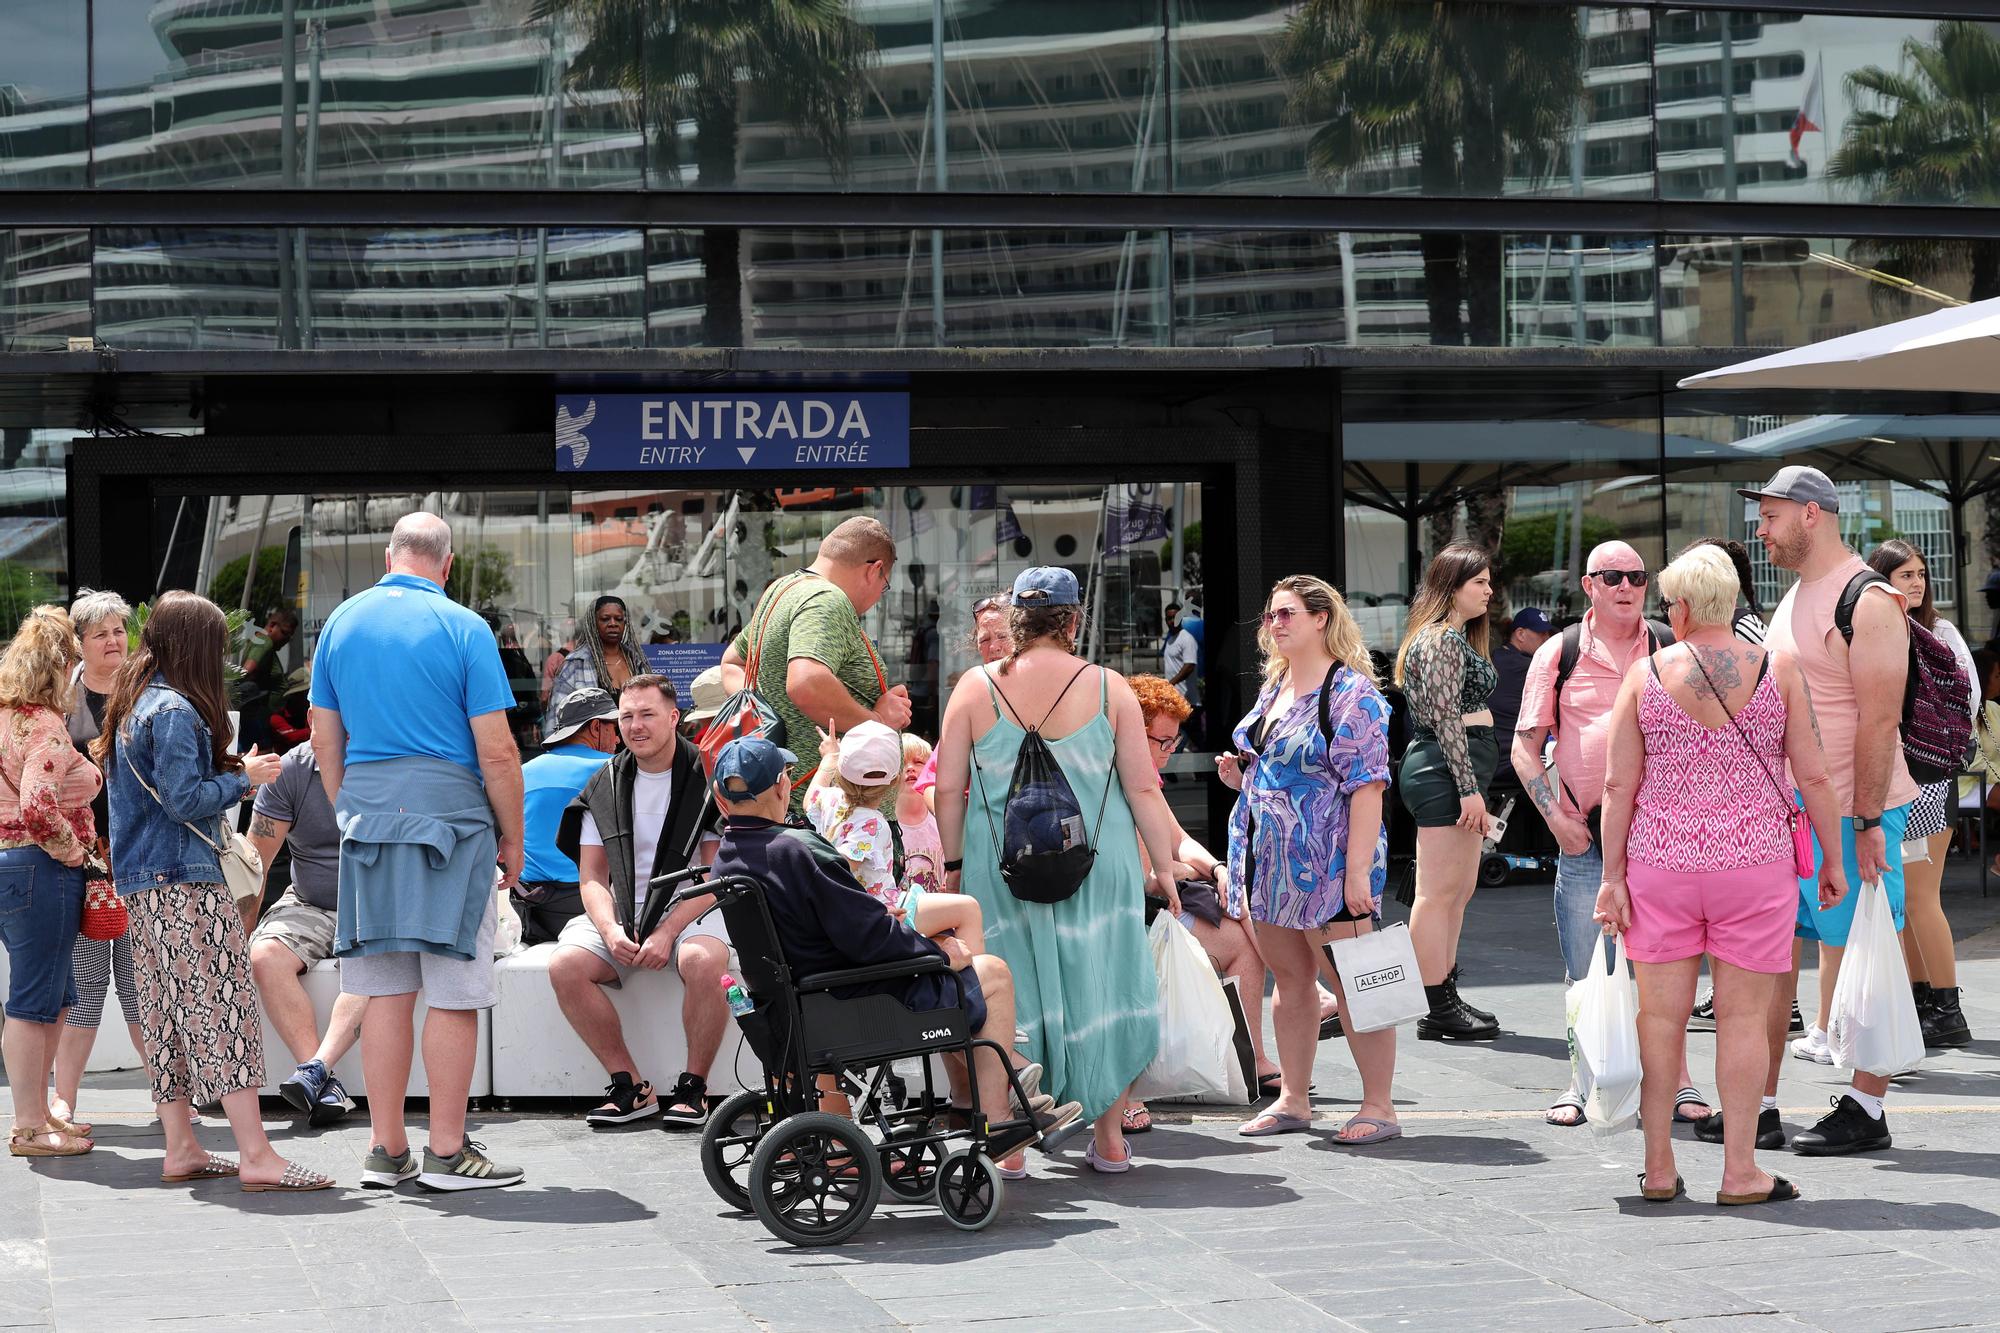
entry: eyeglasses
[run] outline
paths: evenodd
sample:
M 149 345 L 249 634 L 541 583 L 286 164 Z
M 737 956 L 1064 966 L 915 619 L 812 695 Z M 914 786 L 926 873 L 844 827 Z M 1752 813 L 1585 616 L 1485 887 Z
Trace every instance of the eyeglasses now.
M 1262 624 L 1268 627 L 1288 624 L 1295 615 L 1300 613 L 1292 607 L 1281 607 L 1263 612 L 1261 618 Z
M 1008 606 L 1008 599 L 1003 595 L 992 595 L 980 599 L 973 604 L 972 613 L 975 617 L 990 610 L 1005 610 Z
M 1170 755 L 1176 752 L 1182 747 L 1183 739 L 1179 734 L 1168 738 L 1161 738 L 1148 733 L 1147 738 L 1150 744 L 1164 754 Z
M 1646 587 L 1649 575 L 1643 570 L 1630 570 L 1608 569 L 1600 571 L 1590 571 L 1588 576 L 1599 579 L 1608 587 L 1617 587 L 1628 581 L 1635 588 Z

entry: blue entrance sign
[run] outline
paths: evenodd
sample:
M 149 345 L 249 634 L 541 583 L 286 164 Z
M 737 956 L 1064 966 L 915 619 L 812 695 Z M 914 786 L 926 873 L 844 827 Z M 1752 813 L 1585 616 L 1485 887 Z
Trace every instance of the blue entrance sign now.
M 681 710 L 685 712 L 694 706 L 691 697 L 693 679 L 703 671 L 721 663 L 726 645 L 700 643 L 644 644 L 642 652 L 649 669 L 655 674 L 663 676 L 673 683 Z
M 779 471 L 851 468 L 906 468 L 909 464 L 909 401 L 907 392 L 818 391 L 733 393 L 724 391 L 647 394 L 571 394 L 558 396 L 555 425 L 557 471 Z

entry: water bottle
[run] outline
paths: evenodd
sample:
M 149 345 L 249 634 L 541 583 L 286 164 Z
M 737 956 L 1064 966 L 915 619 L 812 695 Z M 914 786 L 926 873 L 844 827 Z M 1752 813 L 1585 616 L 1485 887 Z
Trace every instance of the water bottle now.
M 720 979 L 720 983 L 724 989 L 726 1002 L 733 1016 L 740 1018 L 753 1012 L 754 1004 L 740 983 L 732 976 L 725 973 Z

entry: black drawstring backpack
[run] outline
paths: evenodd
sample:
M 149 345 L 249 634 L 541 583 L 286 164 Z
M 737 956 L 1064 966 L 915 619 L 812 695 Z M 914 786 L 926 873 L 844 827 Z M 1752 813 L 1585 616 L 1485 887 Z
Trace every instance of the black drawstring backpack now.
M 993 828 L 1003 881 L 1018 900 L 1048 904 L 1063 902 L 1075 894 L 1088 875 L 1095 861 L 1094 834 L 1086 829 L 1083 813 L 1070 783 L 1040 731 L 1087 665 L 1066 684 L 1040 723 L 1028 728 L 1019 747 L 999 829 Z M 1096 819 L 1100 830 L 1116 765 L 1110 766 Z M 990 828 L 994 825 L 975 751 L 974 769 Z M 988 679 L 1018 721 L 1020 716 L 989 674 Z

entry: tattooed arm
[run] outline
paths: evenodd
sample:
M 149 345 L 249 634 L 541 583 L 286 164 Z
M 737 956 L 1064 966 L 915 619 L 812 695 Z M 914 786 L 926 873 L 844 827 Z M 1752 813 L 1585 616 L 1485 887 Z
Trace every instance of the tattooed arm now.
M 291 821 L 278 819 L 267 813 L 255 812 L 246 835 L 258 853 L 268 882 L 269 869 L 278 851 L 282 847 L 291 826 Z
M 1542 755 L 1553 729 L 1545 722 L 1520 727 L 1513 735 L 1510 756 L 1513 768 L 1525 791 L 1566 854 L 1577 855 L 1587 850 L 1590 844 L 1588 828 L 1581 819 L 1563 810 L 1560 799 L 1560 776 L 1555 764 L 1544 765 Z M 1540 717 L 1540 693 L 1535 689 L 1540 660 L 1538 654 L 1537 665 L 1530 667 L 1528 689 L 1524 691 L 1524 705 L 1533 699 L 1536 710 L 1535 716 Z M 1553 688 L 1554 660 L 1548 666 L 1548 688 Z

